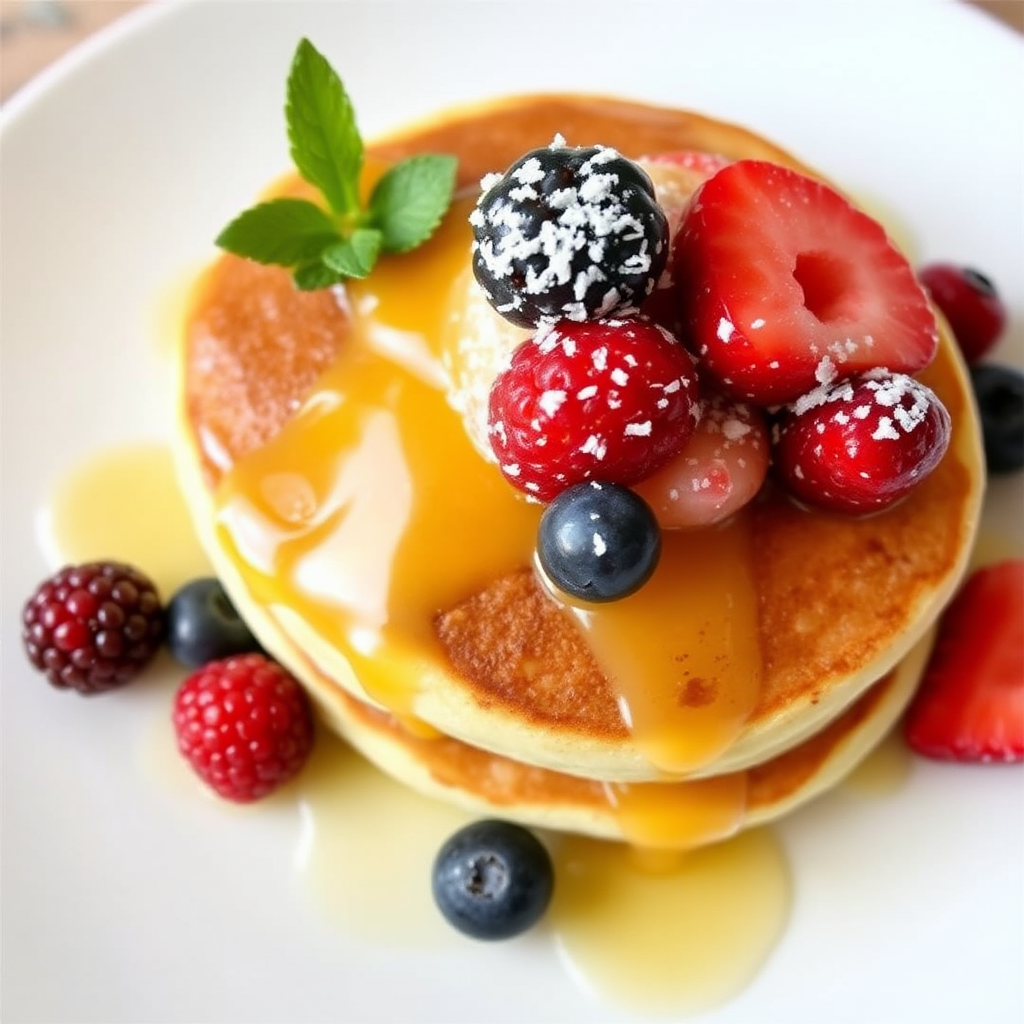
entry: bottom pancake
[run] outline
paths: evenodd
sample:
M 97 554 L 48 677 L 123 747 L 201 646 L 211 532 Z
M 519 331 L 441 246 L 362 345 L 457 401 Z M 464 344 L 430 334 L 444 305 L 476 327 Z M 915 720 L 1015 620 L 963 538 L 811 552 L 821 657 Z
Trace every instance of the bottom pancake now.
M 951 446 L 938 468 L 903 501 L 874 516 L 847 516 L 800 508 L 770 480 L 746 507 L 715 527 L 664 531 L 658 571 L 630 600 L 584 610 L 548 592 L 533 569 L 540 507 L 521 501 L 469 438 L 457 395 L 477 389 L 508 354 L 468 311 L 472 232 L 469 219 L 480 176 L 567 130 L 577 142 L 600 141 L 637 156 L 694 147 L 706 154 L 763 156 L 772 149 L 743 130 L 680 111 L 568 97 L 512 100 L 472 113 L 451 113 L 369 150 L 383 162 L 420 151 L 457 154 L 463 191 L 431 240 L 415 252 L 379 262 L 370 278 L 330 293 L 298 294 L 286 272 L 225 255 L 197 284 L 178 368 L 180 478 L 194 522 L 231 598 L 245 615 L 254 607 L 272 617 L 271 629 L 318 664 L 332 688 L 485 750 L 556 772 L 627 784 L 724 775 L 756 766 L 790 749 L 825 727 L 904 657 L 933 622 L 962 576 L 974 534 L 983 486 L 983 458 L 966 369 L 942 323 L 940 350 L 920 378 L 941 397 L 955 426 Z M 303 186 L 289 178 L 274 193 L 301 195 Z
M 743 770 L 682 782 L 619 782 L 583 777 L 525 763 L 441 734 L 421 721 L 407 722 L 353 695 L 351 681 L 339 680 L 313 660 L 309 649 L 297 644 L 288 609 L 251 600 L 237 566 L 217 539 L 213 497 L 198 467 L 187 430 L 182 430 L 175 452 L 181 482 L 193 505 L 198 533 L 219 577 L 239 604 L 239 610 L 266 650 L 302 680 L 328 726 L 388 775 L 424 795 L 458 805 L 473 814 L 502 817 L 526 825 L 661 848 L 684 848 L 717 841 L 744 829 L 773 821 L 833 787 L 876 746 L 900 716 L 915 690 L 932 645 L 932 630 L 892 669 L 867 688 L 858 699 L 811 736 L 802 736 Z
M 931 650 L 935 633 L 930 633 L 900 663 L 822 731 L 788 751 L 743 772 L 686 782 L 620 784 L 582 778 L 527 765 L 442 735 L 418 735 L 393 717 L 335 687 L 338 698 L 320 706 L 331 727 L 380 769 L 421 794 L 453 803 L 474 814 L 513 820 L 524 825 L 627 842 L 646 847 L 685 848 L 721 840 L 745 828 L 766 824 L 792 811 L 835 786 L 873 750 L 898 720 L 915 690 Z M 313 692 L 322 696 L 331 684 L 321 676 Z M 316 668 L 305 659 L 305 679 L 318 674 Z
M 935 639 L 932 628 L 898 664 L 868 689 L 853 704 L 821 730 L 786 750 L 745 770 L 683 782 L 620 783 L 581 777 L 535 766 L 486 751 L 440 733 L 420 721 L 408 722 L 353 696 L 348 688 L 332 678 L 281 628 L 279 613 L 253 601 L 238 609 L 268 652 L 301 678 L 327 725 L 382 771 L 425 796 L 452 803 L 474 814 L 516 821 L 524 825 L 627 842 L 650 848 L 685 848 L 718 841 L 741 830 L 774 821 L 833 787 L 873 750 L 900 717 L 917 687 Z M 232 582 L 238 570 L 217 544 L 206 545 L 218 573 Z

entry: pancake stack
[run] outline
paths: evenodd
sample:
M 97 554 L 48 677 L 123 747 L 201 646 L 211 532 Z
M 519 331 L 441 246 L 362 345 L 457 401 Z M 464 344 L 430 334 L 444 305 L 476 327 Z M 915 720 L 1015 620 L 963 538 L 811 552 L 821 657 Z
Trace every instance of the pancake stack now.
M 436 237 L 412 254 L 383 261 L 367 281 L 313 293 L 297 292 L 286 272 L 224 255 L 199 282 L 183 338 L 176 453 L 182 485 L 201 539 L 228 592 L 265 647 L 305 683 L 328 724 L 385 771 L 420 791 L 471 809 L 537 826 L 667 847 L 693 846 L 775 818 L 832 786 L 877 744 L 905 708 L 927 659 L 935 620 L 965 570 L 980 509 L 984 467 L 969 382 L 946 329 L 935 360 L 918 376 L 941 397 L 955 424 L 950 448 L 938 468 L 897 505 L 868 517 L 802 509 L 770 484 L 742 511 L 716 527 L 665 531 L 657 574 L 634 597 L 605 608 L 571 603 L 552 592 L 533 563 L 540 508 L 512 490 L 471 437 L 481 395 L 460 385 L 493 362 L 488 324 L 471 299 L 469 214 L 481 177 L 560 134 L 574 145 L 611 145 L 628 157 L 692 149 L 732 159 L 756 157 L 814 174 L 778 148 L 747 131 L 684 112 L 589 97 L 531 97 L 458 112 L 376 144 L 370 153 L 374 168 L 419 151 L 456 153 L 462 190 Z M 278 190 L 302 193 L 291 180 Z

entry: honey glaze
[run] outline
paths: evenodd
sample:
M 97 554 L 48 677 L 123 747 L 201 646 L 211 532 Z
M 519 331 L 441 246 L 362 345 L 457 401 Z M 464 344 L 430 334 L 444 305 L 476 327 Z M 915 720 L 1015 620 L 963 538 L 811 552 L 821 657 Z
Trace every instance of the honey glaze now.
M 214 575 L 207 558 L 199 545 L 177 483 L 171 452 L 165 443 L 131 443 L 103 450 L 70 469 L 58 482 L 40 519 L 43 546 L 53 564 L 75 564 L 88 561 L 114 559 L 138 566 L 151 578 L 165 601 L 184 583 L 197 577 Z
M 413 719 L 420 687 L 447 663 L 432 626 L 436 614 L 532 560 L 541 508 L 523 500 L 474 449 L 459 417 L 446 401 L 443 362 L 449 291 L 469 260 L 468 200 L 460 200 L 431 242 L 412 254 L 382 261 L 368 280 L 349 284 L 342 302 L 351 321 L 346 343 L 302 407 L 269 443 L 243 457 L 223 476 L 216 494 L 220 543 L 239 568 L 256 602 L 295 613 L 350 664 L 367 695 L 401 718 Z M 761 672 L 749 522 L 741 518 L 700 537 L 673 530 L 663 538 L 662 564 L 654 579 L 631 599 L 603 606 L 571 609 L 584 629 L 640 751 L 665 772 L 681 772 L 710 761 L 730 745 L 757 701 Z
M 603 606 L 574 606 L 572 610 L 587 634 L 594 655 L 617 692 L 623 715 L 642 754 L 666 772 L 682 772 L 713 760 L 729 747 L 758 701 L 762 671 L 758 634 L 758 602 L 752 572 L 752 522 L 742 513 L 721 526 L 700 530 L 664 531 L 662 556 L 653 576 L 636 594 Z
M 681 851 L 732 836 L 743 826 L 747 802 L 748 775 L 745 771 L 704 779 L 675 783 L 602 783 L 604 798 L 617 820 L 622 833 L 631 845 L 647 850 Z
M 515 499 L 498 473 L 473 451 L 438 382 L 445 380 L 431 343 L 440 330 L 446 287 L 469 245 L 459 218 L 451 218 L 429 245 L 400 261 L 383 262 L 370 282 L 349 289 L 354 330 L 338 361 L 323 375 L 311 398 L 271 443 L 240 461 L 223 479 L 217 495 L 221 539 L 242 570 L 256 600 L 269 606 L 283 604 L 299 611 L 315 630 L 351 662 L 366 692 L 398 715 L 409 716 L 430 660 L 440 657 L 432 626 L 434 613 L 485 583 L 493 574 L 510 571 L 529 560 L 540 510 Z
M 364 941 L 391 946 L 436 949 L 460 944 L 460 936 L 447 924 L 432 901 L 430 880 L 433 857 L 450 835 L 473 820 L 467 812 L 422 797 L 384 775 L 331 734 L 321 733 L 311 758 L 297 781 L 297 797 L 303 830 L 293 859 L 308 899 L 319 914 Z
M 738 824 L 734 809 L 742 805 L 748 777 L 744 773 L 696 783 L 605 787 L 605 798 L 618 807 L 626 832 L 639 847 L 574 837 L 542 836 L 554 852 L 557 895 L 535 937 L 550 938 L 574 979 L 587 990 L 630 1008 L 684 1014 L 724 1002 L 748 984 L 775 944 L 789 914 L 790 880 L 781 848 L 770 830 L 762 829 L 686 854 L 655 849 L 731 833 Z M 457 948 L 468 941 L 447 926 L 430 900 L 429 875 L 433 857 L 445 838 L 472 818 L 465 812 L 418 795 L 381 774 L 332 734 L 321 730 L 311 759 L 299 777 L 272 797 L 269 806 L 297 809 L 301 823 L 293 866 L 315 911 L 360 940 L 415 949 Z M 74 531 L 54 530 L 54 541 L 68 558 L 77 550 L 135 561 L 146 569 L 165 561 L 183 573 L 195 558 L 197 571 L 209 571 L 194 540 L 183 502 L 166 498 L 172 483 L 170 460 L 162 446 L 146 445 L 106 450 L 72 470 L 57 488 L 47 519 L 54 524 L 74 523 Z M 192 775 L 176 753 L 170 721 L 163 714 L 140 733 L 141 757 L 146 775 L 184 799 L 212 801 L 230 815 L 260 813 L 268 804 L 240 808 L 215 799 Z M 137 540 L 110 534 L 111 497 L 138 487 L 155 500 L 145 503 L 150 528 Z M 671 822 L 676 831 L 667 836 L 657 830 Z M 78 483 L 92 477 L 94 487 L 84 491 Z
M 691 1014 L 706 1010 L 736 995 L 753 979 L 774 948 L 788 920 L 791 894 L 790 876 L 782 847 L 769 829 L 748 831 L 726 842 L 677 856 L 677 861 L 637 857 L 628 846 L 575 837 L 566 838 L 556 851 L 556 887 L 550 917 L 559 950 L 572 974 L 597 995 L 626 1007 L 661 1013 Z
M 556 895 L 535 937 L 550 936 L 573 977 L 587 990 L 616 1003 L 643 1010 L 695 1012 L 734 997 L 754 976 L 781 934 L 790 906 L 790 880 L 781 846 L 769 830 L 761 829 L 689 854 L 651 851 L 579 837 L 540 834 L 553 853 Z M 303 831 L 294 860 L 315 910 L 365 941 L 433 950 L 466 942 L 442 920 L 430 897 L 430 873 L 434 855 L 448 836 L 473 819 L 465 812 L 420 796 L 383 775 L 332 736 L 323 735 L 297 786 Z

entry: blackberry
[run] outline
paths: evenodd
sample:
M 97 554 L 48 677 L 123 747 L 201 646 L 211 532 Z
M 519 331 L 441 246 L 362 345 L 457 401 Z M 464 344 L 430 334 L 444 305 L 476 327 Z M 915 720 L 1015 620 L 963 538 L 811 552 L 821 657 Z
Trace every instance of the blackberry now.
M 561 319 L 580 321 L 608 316 L 616 311 L 637 306 L 651 293 L 667 262 L 669 233 L 667 217 L 656 201 L 652 182 L 643 169 L 608 147 L 570 148 L 557 141 L 550 146 L 533 150 L 516 161 L 502 176 L 484 178 L 484 191 L 469 219 L 474 231 L 473 266 L 475 277 L 495 309 L 516 326 L 529 327 Z
M 40 585 L 24 607 L 22 639 L 30 661 L 59 689 L 73 689 L 85 695 L 107 691 L 125 685 L 150 661 L 160 646 L 164 628 L 163 608 L 153 583 L 144 574 L 127 565 L 114 562 L 98 562 L 65 568 Z

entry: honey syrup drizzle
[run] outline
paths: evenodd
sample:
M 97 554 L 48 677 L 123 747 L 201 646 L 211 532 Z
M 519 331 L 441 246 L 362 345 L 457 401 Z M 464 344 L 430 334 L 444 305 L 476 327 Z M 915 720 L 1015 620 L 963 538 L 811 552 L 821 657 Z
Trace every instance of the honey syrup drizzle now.
M 640 590 L 625 599 L 602 606 L 575 606 L 571 609 L 588 636 L 592 650 L 616 690 L 636 745 L 647 758 L 665 771 L 681 773 L 711 761 L 727 749 L 753 709 L 760 690 L 762 671 L 758 636 L 757 597 L 751 572 L 753 535 L 751 519 L 742 513 L 720 527 L 696 531 L 665 531 L 662 555 L 654 575 Z
M 412 254 L 380 262 L 370 279 L 347 287 L 352 323 L 341 357 L 323 376 L 310 399 L 270 444 L 240 460 L 224 478 L 217 493 L 219 537 L 259 603 L 289 606 L 350 662 L 366 694 L 404 720 L 413 720 L 420 687 L 444 657 L 431 625 L 436 614 L 532 559 L 541 508 L 516 496 L 496 470 L 479 457 L 445 398 L 440 357 L 450 286 L 468 259 L 467 205 L 460 203 L 428 244 Z M 730 745 L 756 701 L 761 672 L 749 522 L 742 516 L 713 531 L 666 533 L 659 572 L 636 596 L 607 606 L 566 609 L 584 629 L 640 751 L 667 773 L 678 773 L 711 760 Z M 744 786 L 732 786 L 712 829 L 716 835 L 742 812 Z M 666 806 L 679 804 L 665 789 Z M 616 807 L 633 803 L 620 794 Z

